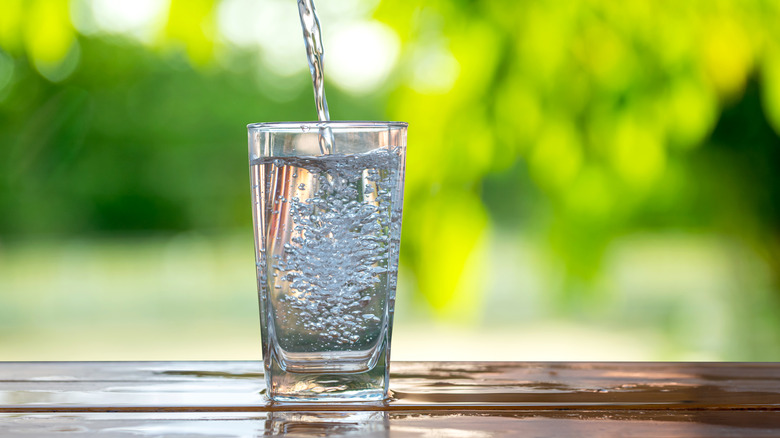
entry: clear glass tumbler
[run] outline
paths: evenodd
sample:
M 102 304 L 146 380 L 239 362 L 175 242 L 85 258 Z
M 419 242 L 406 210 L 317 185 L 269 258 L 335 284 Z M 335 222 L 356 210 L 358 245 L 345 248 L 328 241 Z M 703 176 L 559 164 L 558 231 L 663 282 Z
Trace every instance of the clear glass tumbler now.
M 398 122 L 335 122 L 266 123 L 248 124 L 250 169 L 263 356 L 268 393 L 272 400 L 292 402 L 382 400 L 388 396 L 388 371 L 401 231 L 407 123 Z

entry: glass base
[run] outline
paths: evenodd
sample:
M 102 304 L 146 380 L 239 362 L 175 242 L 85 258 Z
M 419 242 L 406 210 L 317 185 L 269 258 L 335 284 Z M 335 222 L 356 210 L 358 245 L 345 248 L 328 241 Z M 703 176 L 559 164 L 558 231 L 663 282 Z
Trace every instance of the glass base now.
M 387 364 L 388 353 L 385 340 L 379 347 L 381 352 L 370 368 L 364 371 L 331 373 L 325 372 L 301 372 L 282 367 L 275 355 L 271 354 L 270 360 L 266 360 L 266 381 L 268 389 L 268 394 L 272 401 L 291 403 L 328 402 L 334 403 L 349 402 L 381 401 L 388 398 L 388 388 L 389 374 Z

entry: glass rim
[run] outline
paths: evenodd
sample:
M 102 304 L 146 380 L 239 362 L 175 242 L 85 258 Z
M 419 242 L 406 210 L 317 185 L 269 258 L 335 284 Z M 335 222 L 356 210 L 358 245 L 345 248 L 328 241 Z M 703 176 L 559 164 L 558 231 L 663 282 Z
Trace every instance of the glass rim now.
M 363 129 L 380 128 L 378 129 L 395 128 L 408 128 L 408 122 L 392 121 L 340 121 L 303 121 L 297 122 L 293 121 L 275 122 L 266 122 L 252 123 L 247 125 L 247 129 L 266 130 L 272 130 L 279 129 L 283 130 L 298 129 L 305 131 L 313 129 L 327 128 L 348 129 L 352 128 Z

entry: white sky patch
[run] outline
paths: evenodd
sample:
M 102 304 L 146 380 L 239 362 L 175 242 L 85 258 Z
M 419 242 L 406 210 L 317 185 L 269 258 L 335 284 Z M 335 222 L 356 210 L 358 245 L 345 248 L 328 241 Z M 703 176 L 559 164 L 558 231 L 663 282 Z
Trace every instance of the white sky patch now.
M 379 22 L 373 21 L 362 21 L 336 29 L 329 41 L 330 50 L 326 49 L 325 62 L 325 77 L 326 83 L 330 78 L 334 84 L 345 90 L 357 93 L 364 93 L 376 88 L 387 78 L 395 65 L 399 55 L 401 43 L 397 34 L 389 27 Z
M 152 41 L 165 25 L 170 4 L 170 0 L 77 0 L 71 3 L 71 13 L 74 24 L 79 31 L 84 34 L 93 34 L 97 32 L 101 32 L 127 35 L 147 43 Z
M 255 2 L 246 0 L 223 0 L 219 5 L 217 11 L 217 26 L 220 33 L 228 42 L 238 46 L 247 46 L 257 43 L 257 36 L 253 24 L 258 23 L 262 14 L 262 7 L 259 2 Z
M 105 31 L 128 34 L 133 36 L 143 41 L 151 41 L 158 31 L 162 29 L 165 24 L 170 5 L 168 0 L 137 0 L 127 1 L 105 0 L 92 0 L 93 13 L 98 26 Z
M 317 2 L 316 6 L 322 28 L 325 53 L 325 73 L 326 89 L 331 80 L 346 91 L 363 92 L 375 87 L 389 72 L 397 59 L 400 42 L 394 32 L 385 26 L 368 18 L 378 4 L 378 0 L 338 0 L 326 2 Z M 270 70 L 280 76 L 292 76 L 308 70 L 305 49 L 296 0 L 222 0 L 217 9 L 217 24 L 219 32 L 228 43 L 246 49 L 257 48 L 262 62 Z M 375 44 L 384 54 L 374 54 L 369 57 L 366 44 Z M 365 41 L 355 41 L 352 37 L 365 38 Z
M 240 47 L 258 47 L 264 64 L 274 72 L 282 76 L 290 76 L 307 68 L 306 57 L 297 5 L 294 0 L 224 0 L 219 6 L 217 13 L 217 21 L 219 32 L 231 43 Z
M 458 77 L 460 70 L 460 66 L 457 60 L 449 50 L 443 47 L 431 46 L 425 46 L 417 49 L 412 57 L 410 85 L 414 90 L 424 94 L 444 94 L 452 89 Z

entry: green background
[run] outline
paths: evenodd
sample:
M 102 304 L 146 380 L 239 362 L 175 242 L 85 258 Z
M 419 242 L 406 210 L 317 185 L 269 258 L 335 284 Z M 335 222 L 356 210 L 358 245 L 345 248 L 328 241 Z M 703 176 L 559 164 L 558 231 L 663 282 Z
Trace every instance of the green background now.
M 402 120 L 410 123 L 395 350 L 399 359 L 467 359 L 780 360 L 780 5 L 775 1 L 491 1 L 319 0 L 326 59 L 326 91 L 333 120 Z M 262 121 L 311 120 L 316 117 L 295 2 L 288 0 L 190 0 L 122 2 L 130 11 L 101 0 L 3 0 L 0 18 L 0 360 L 259 358 L 245 124 Z M 346 62 L 329 43 L 371 41 L 384 41 L 379 57 L 347 51 Z M 135 11 L 157 11 L 145 21 L 133 21 Z

